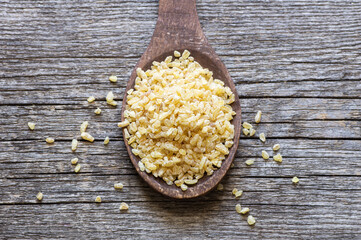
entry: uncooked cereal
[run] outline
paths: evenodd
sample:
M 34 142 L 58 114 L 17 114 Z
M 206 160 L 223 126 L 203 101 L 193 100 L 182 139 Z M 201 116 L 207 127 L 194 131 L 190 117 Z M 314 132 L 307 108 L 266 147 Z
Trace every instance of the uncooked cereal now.
M 30 130 L 34 130 L 35 128 L 35 126 L 36 124 L 32 122 L 28 122 L 28 126 Z
M 72 151 L 75 151 L 77 149 L 78 143 L 77 139 L 73 139 L 72 142 L 71 147 Z
M 126 100 L 127 104 L 123 115 L 125 120 L 117 125 L 126 128 L 125 139 L 132 148 L 132 152 L 141 158 L 138 164 L 140 169 L 161 178 L 168 184 L 174 184 L 186 191 L 187 186 L 195 183 L 205 175 L 212 175 L 214 171 L 221 167 L 223 161 L 229 153 L 229 148 L 233 145 L 234 127 L 231 122 L 235 113 L 230 105 L 235 101 L 235 97 L 230 88 L 224 85 L 223 81 L 213 78 L 211 71 L 203 67 L 193 59 L 189 59 L 191 53 L 185 49 L 180 58 L 173 59 L 170 55 L 162 62 L 153 62 L 151 69 L 144 71 L 138 67 L 136 71 L 137 75 L 134 88 L 127 92 Z M 174 55 L 179 56 L 175 51 Z

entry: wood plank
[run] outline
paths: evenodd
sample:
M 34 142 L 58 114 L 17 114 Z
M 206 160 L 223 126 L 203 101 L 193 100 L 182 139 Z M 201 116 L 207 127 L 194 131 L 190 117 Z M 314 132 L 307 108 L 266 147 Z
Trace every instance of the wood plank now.
M 6 235 L 14 236 L 20 231 L 25 235 L 29 234 L 51 237 L 59 234 L 64 237 L 70 234 L 78 235 L 81 230 L 87 229 L 86 233 L 97 230 L 91 227 L 102 225 L 96 236 L 107 236 L 121 232 L 121 236 L 125 238 L 131 234 L 141 238 L 145 233 L 149 236 L 157 236 L 156 232 L 151 233 L 146 229 L 157 229 L 169 232 L 177 238 L 190 234 L 196 238 L 200 238 L 207 235 L 215 237 L 221 232 L 231 238 L 239 236 L 248 237 L 263 236 L 267 237 L 288 236 L 292 239 L 306 238 L 321 239 L 325 237 L 342 236 L 351 238 L 360 235 L 359 221 L 361 220 L 356 208 L 360 206 L 359 191 L 333 190 L 326 184 L 347 184 L 343 179 L 339 181 L 335 178 L 314 178 L 303 182 L 298 186 L 292 186 L 290 179 L 278 181 L 273 179 L 247 179 L 247 186 L 268 185 L 274 185 L 275 191 L 264 189 L 260 191 L 246 191 L 240 200 L 232 199 L 230 185 L 225 192 L 212 192 L 208 197 L 197 200 L 182 202 L 166 199 L 148 188 L 142 189 L 131 187 L 137 190 L 131 192 L 99 191 L 99 186 L 87 184 L 77 184 L 85 186 L 85 191 L 60 192 L 56 182 L 43 184 L 49 189 L 45 194 L 44 203 L 40 204 L 31 199 L 32 204 L 20 205 L 2 205 L 0 215 L 6 214 L 14 224 L 5 223 L 6 229 Z M 256 227 L 251 230 L 243 218 L 235 212 L 234 205 L 239 202 L 251 208 L 251 212 L 258 220 Z M 119 203 L 127 199 L 131 207 L 128 213 L 120 213 L 118 209 Z M 92 202 L 94 195 L 103 195 L 104 203 L 96 204 Z M 312 184 L 328 186 L 326 190 L 312 188 Z M 55 205 L 51 203 L 55 198 L 60 199 L 64 202 Z M 83 202 L 74 204 L 71 200 L 80 198 Z M 213 226 L 217 227 L 204 230 L 204 226 Z M 29 194 L 27 198 L 34 198 L 34 194 Z M 356 180 L 350 179 L 349 184 L 353 184 Z M 133 192 L 142 194 L 133 196 Z M 189 218 L 197 220 L 190 222 Z M 221 218 L 227 221 L 217 221 Z M 176 226 L 177 231 L 171 231 Z M 113 229 L 109 233 L 106 229 Z M 102 179 L 96 179 L 98 183 Z M 329 213 L 324 215 L 325 210 Z
M 245 139 L 240 141 L 240 146 L 236 156 L 234 169 L 230 170 L 229 175 L 234 175 L 247 177 L 290 177 L 295 175 L 302 176 L 361 176 L 360 167 L 360 140 L 311 140 L 277 139 L 268 141 L 266 145 L 257 140 Z M 0 166 L 3 171 L 0 174 L 8 179 L 13 179 L 49 178 L 56 177 L 65 181 L 70 175 L 74 175 L 70 159 L 76 156 L 83 165 L 81 173 L 87 176 L 95 175 L 100 176 L 134 175 L 134 170 L 130 162 L 122 141 L 111 141 L 108 146 L 104 146 L 102 142 L 89 143 L 81 142 L 76 153 L 72 153 L 70 147 L 70 141 L 62 141 L 50 146 L 43 141 L 16 141 L 2 142 Z M 278 143 L 282 146 L 280 152 L 283 156 L 284 160 L 281 165 L 271 160 L 265 161 L 261 158 L 261 150 L 267 150 L 272 157 L 271 145 Z M 251 167 L 247 167 L 243 162 L 250 158 L 255 159 L 255 164 Z
M 300 98 L 270 99 L 261 99 L 254 98 L 250 99 L 241 99 L 241 103 L 243 107 L 242 119 L 245 121 L 254 122 L 254 115 L 257 110 L 263 110 L 263 116 L 261 124 L 254 124 L 255 128 L 258 132 L 253 138 L 257 137 L 259 133 L 265 132 L 268 138 L 313 138 L 317 139 L 328 138 L 334 139 L 337 138 L 360 139 L 361 132 L 360 119 L 361 113 L 360 109 L 361 103 L 360 99 L 304 99 Z M 120 110 L 107 105 L 103 99 L 89 105 L 85 97 L 80 101 L 73 101 L 73 105 L 44 105 L 36 106 L 30 105 L 20 106 L 6 105 L 0 106 L 0 110 L 4 113 L 0 118 L 0 129 L 3 133 L 0 136 L 0 140 L 7 140 L 11 139 L 22 140 L 27 139 L 42 140 L 49 136 L 55 137 L 58 140 L 70 140 L 79 135 L 79 127 L 82 122 L 86 120 L 90 121 L 89 131 L 98 140 L 104 139 L 107 136 L 114 138 L 120 138 L 120 131 L 117 126 L 117 123 L 120 119 Z M 35 132 L 28 130 L 27 122 L 31 121 L 37 123 Z M 94 114 L 95 107 L 99 107 L 103 110 L 100 116 Z M 242 138 L 248 138 L 243 135 Z

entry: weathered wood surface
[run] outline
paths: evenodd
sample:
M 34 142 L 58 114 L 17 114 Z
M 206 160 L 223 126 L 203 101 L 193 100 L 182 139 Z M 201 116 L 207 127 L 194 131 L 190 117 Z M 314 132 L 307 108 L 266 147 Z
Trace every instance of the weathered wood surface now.
M 234 1 L 198 0 L 197 5 L 200 21 L 207 38 L 226 65 L 235 83 L 241 102 L 243 119 L 252 121 L 256 110 L 263 110 L 263 120 L 256 129 L 266 133 L 268 140 L 265 145 L 255 138 L 241 137 L 234 165 L 223 181 L 225 191 L 215 191 L 198 199 L 187 201 L 173 201 L 151 190 L 136 174 L 127 155 L 120 130 L 116 127 L 121 109 L 108 107 L 102 100 L 89 105 L 85 99 L 92 94 L 104 101 L 106 92 L 112 89 L 120 101 L 131 71 L 148 44 L 157 18 L 157 1 L 0 1 L 0 235 L 0 239 L 33 239 L 37 238 L 90 239 L 97 238 L 170 239 L 361 239 L 361 1 Z M 70 151 L 70 140 L 78 134 L 79 124 L 86 119 L 90 121 L 89 131 L 97 138 L 94 144 L 81 142 L 76 154 Z M 261 150 L 269 148 L 275 143 L 281 143 L 284 160 L 281 164 L 259 158 Z M 239 202 L 244 206 L 248 206 L 257 220 L 256 226 L 249 227 L 244 218 L 235 212 L 234 205 Z M 81 173 L 75 175 L 69 161 L 74 155 L 78 156 L 83 166 Z M 230 193 L 234 186 L 245 191 L 240 200 L 235 200 Z M 122 214 L 118 209 L 121 201 L 129 202 L 130 210 Z M 121 191 L 113 191 L 114 181 L 124 182 L 125 188 Z M 43 139 L 48 136 L 56 137 L 55 145 L 46 145 Z M 117 74 L 119 83 L 111 84 L 106 78 L 111 74 Z M 26 126 L 28 121 L 37 122 L 36 131 L 30 132 Z M 37 191 L 45 193 L 42 204 L 34 200 Z M 296 175 L 300 177 L 300 185 L 293 186 L 290 179 Z M 244 161 L 250 158 L 256 159 L 254 166 L 246 167 Z M 94 204 L 95 195 L 103 196 L 103 204 Z M 99 105 L 104 111 L 97 117 L 92 111 Z M 111 137 L 110 145 L 104 146 L 102 141 L 106 135 Z

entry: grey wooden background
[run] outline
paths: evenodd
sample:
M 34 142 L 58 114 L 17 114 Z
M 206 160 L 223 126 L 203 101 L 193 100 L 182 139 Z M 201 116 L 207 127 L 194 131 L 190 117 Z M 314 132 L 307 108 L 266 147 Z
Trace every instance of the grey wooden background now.
M 226 65 L 237 87 L 243 110 L 243 119 L 251 122 L 257 110 L 263 110 L 263 121 L 256 130 L 267 134 L 268 140 L 265 145 L 255 138 L 241 137 L 234 168 L 230 170 L 223 182 L 226 190 L 212 192 L 204 197 L 188 201 L 175 201 L 164 197 L 150 189 L 137 175 L 131 165 L 124 146 L 121 132 L 116 125 L 120 118 L 120 108 L 111 108 L 102 100 L 89 105 L 85 99 L 92 94 L 104 101 L 106 93 L 112 89 L 120 101 L 130 72 L 149 42 L 156 22 L 158 4 L 156 0 L 129 1 L 67 1 L 63 0 L 25 1 L 0 0 L 0 239 L 42 239 L 51 238 L 74 239 L 116 238 L 127 239 L 361 239 L 361 5 L 361 1 L 249 0 L 198 0 L 197 5 L 200 21 L 208 39 Z M 97 138 L 94 143 L 81 142 L 75 155 L 70 150 L 71 139 L 78 135 L 80 123 L 85 120 L 90 122 L 89 132 Z M 284 160 L 281 164 L 260 159 L 261 150 L 270 148 L 275 143 L 281 143 Z M 257 221 L 256 226 L 249 227 L 244 218 L 235 212 L 234 207 L 238 202 L 250 208 Z M 79 174 L 74 173 L 69 160 L 77 155 L 83 167 Z M 230 192 L 235 187 L 245 190 L 242 198 L 236 201 Z M 129 212 L 119 212 L 118 207 L 123 200 L 131 206 Z M 114 191 L 113 182 L 122 182 L 125 186 L 122 191 Z M 39 204 L 34 197 L 38 191 L 44 192 L 44 200 Z M 112 85 L 106 78 L 115 73 L 120 80 Z M 245 167 L 244 160 L 255 157 L 256 161 L 252 167 Z M 27 121 L 37 122 L 36 131 L 28 131 Z M 44 140 L 48 136 L 56 138 L 55 145 L 47 145 Z M 291 178 L 298 175 L 301 182 L 296 186 L 292 185 Z M 103 109 L 101 116 L 96 116 L 93 112 L 97 105 Z M 98 194 L 104 198 L 102 204 L 95 204 L 94 199 Z M 107 146 L 103 145 L 104 136 L 110 136 L 112 142 Z

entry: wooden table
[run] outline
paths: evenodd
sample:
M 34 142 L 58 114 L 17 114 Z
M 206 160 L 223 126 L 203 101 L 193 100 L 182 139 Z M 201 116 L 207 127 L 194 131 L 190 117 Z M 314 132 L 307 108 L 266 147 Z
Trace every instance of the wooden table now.
M 197 4 L 199 17 L 205 34 L 227 67 L 236 84 L 243 111 L 243 119 L 252 122 L 257 109 L 263 111 L 263 121 L 257 127 L 257 134 L 266 132 L 267 142 L 263 145 L 257 137 L 242 136 L 234 165 L 223 181 L 224 189 L 190 201 L 177 201 L 166 198 L 154 191 L 140 179 L 130 163 L 117 122 L 120 118 L 120 109 L 107 106 L 104 100 L 107 92 L 113 90 L 119 102 L 122 98 L 130 72 L 145 49 L 151 37 L 157 17 L 157 0 L 129 1 L 18 1 L 2 0 L 0 7 L 0 239 L 40 239 L 51 238 L 74 239 L 116 238 L 127 239 L 361 239 L 361 5 L 360 1 L 291 0 L 279 1 L 253 0 L 235 1 L 199 0 Z M 81 142 L 75 154 L 70 149 L 71 140 L 79 134 L 79 125 L 86 120 L 90 121 L 89 132 L 96 137 L 95 143 Z M 281 143 L 282 164 L 261 159 L 260 154 L 263 149 L 271 151 L 271 145 Z M 237 202 L 250 209 L 257 222 L 253 228 L 247 225 L 246 218 L 234 212 Z M 78 157 L 82 167 L 80 173 L 75 174 L 69 160 Z M 234 187 L 245 190 L 241 199 L 235 199 L 230 192 Z M 119 212 L 119 206 L 122 201 L 129 203 L 129 212 Z M 116 74 L 119 80 L 115 85 L 106 80 L 110 74 Z M 121 182 L 126 186 L 120 191 L 114 191 L 113 182 Z M 55 145 L 45 144 L 45 137 L 55 137 Z M 36 129 L 31 132 L 26 124 L 30 121 L 36 122 Z M 247 167 L 244 162 L 251 157 L 256 160 L 253 166 Z M 40 190 L 45 197 L 40 204 L 35 197 Z M 291 183 L 293 175 L 301 178 L 298 186 Z M 99 117 L 92 112 L 98 105 L 103 111 Z M 91 104 L 85 100 L 93 94 L 98 100 Z M 97 205 L 94 200 L 97 195 L 102 196 L 103 202 Z M 103 140 L 108 135 L 111 140 L 108 146 L 103 146 Z

